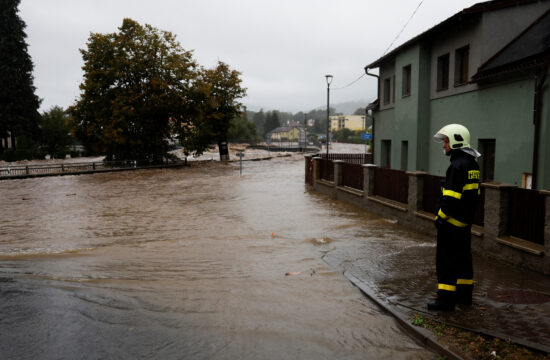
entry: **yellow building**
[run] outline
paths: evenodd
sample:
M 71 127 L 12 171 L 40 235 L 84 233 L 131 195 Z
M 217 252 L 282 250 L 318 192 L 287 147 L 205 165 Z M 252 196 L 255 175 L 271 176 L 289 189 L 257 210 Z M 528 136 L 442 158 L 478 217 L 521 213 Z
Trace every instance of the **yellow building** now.
M 335 115 L 329 117 L 331 124 L 331 131 L 334 131 L 346 128 L 350 130 L 361 130 L 365 129 L 365 121 L 366 115 Z

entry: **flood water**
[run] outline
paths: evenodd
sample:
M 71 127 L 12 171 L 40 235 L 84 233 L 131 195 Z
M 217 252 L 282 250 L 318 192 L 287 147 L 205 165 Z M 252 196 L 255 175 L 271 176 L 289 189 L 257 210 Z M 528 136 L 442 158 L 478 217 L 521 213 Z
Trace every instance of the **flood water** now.
M 343 277 L 341 268 L 328 265 L 321 258 L 348 241 L 363 241 L 353 236 L 357 227 L 380 219 L 306 189 L 303 182 L 304 158 L 296 157 L 244 163 L 243 176 L 239 176 L 239 165 L 213 163 L 185 168 L 4 181 L 0 183 L 0 357 L 7 359 L 95 359 L 114 358 L 197 359 L 434 359 L 438 356 L 423 349 L 407 336 L 394 320 L 366 298 Z

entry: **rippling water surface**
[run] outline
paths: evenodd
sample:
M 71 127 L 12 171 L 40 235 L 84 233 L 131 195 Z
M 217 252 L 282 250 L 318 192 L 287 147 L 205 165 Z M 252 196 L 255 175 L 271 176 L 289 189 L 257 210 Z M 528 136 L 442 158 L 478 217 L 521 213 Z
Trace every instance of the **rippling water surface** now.
M 296 157 L 245 163 L 243 177 L 239 176 L 238 164 L 209 164 L 180 169 L 142 171 L 6 181 L 0 182 L 0 352 L 2 358 L 78 359 L 82 358 L 237 359 L 429 359 L 437 357 L 418 346 L 400 330 L 395 321 L 380 311 L 343 277 L 340 270 L 326 264 L 321 258 L 342 244 L 369 215 L 315 193 L 307 192 L 303 183 L 303 159 Z

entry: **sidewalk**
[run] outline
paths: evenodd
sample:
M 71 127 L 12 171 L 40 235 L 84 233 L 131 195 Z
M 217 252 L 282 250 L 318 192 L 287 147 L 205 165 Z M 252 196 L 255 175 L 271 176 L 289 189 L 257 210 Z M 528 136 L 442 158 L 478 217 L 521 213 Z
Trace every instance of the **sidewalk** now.
M 366 254 L 356 254 L 355 259 L 346 262 L 345 276 L 368 295 L 396 316 L 410 324 L 415 314 L 430 316 L 439 321 L 506 340 L 539 350 L 550 353 L 550 277 L 527 270 L 517 268 L 489 259 L 474 255 L 474 277 L 475 283 L 472 307 L 457 307 L 454 312 L 427 312 L 426 303 L 434 299 L 436 292 L 435 257 L 435 244 L 424 244 L 404 248 L 382 257 Z

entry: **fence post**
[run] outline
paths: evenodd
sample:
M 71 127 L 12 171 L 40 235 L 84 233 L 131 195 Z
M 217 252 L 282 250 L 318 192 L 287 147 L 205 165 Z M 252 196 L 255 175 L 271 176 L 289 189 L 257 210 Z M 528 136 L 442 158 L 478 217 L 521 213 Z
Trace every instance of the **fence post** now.
M 363 167 L 364 181 L 363 187 L 364 195 L 369 196 L 373 196 L 374 194 L 374 170 L 377 166 L 373 164 L 363 164 L 362 167 Z
M 312 159 L 314 161 L 313 166 L 313 181 L 314 183 L 320 179 L 320 162 L 321 158 L 317 156 Z
M 61 171 L 63 174 L 64 170 L 64 165 L 62 162 L 61 167 Z
M 500 236 L 504 235 L 508 233 L 508 218 L 510 202 L 510 194 L 509 189 L 516 186 L 507 184 L 495 183 L 482 183 L 481 186 L 485 188 L 484 221 L 484 232 L 487 236 L 488 239 L 495 239 Z
M 28 164 L 25 168 L 27 176 L 28 174 L 29 176 L 29 168 Z
M 341 160 L 333 160 L 334 168 L 334 185 L 336 186 L 340 186 L 342 183 L 342 164 L 345 162 Z
M 420 171 L 416 171 L 412 172 L 406 172 L 409 177 L 408 188 L 408 212 L 410 216 L 414 216 L 416 212 L 422 210 L 423 206 L 424 176 L 428 173 Z
M 308 180 L 308 175 L 310 171 L 313 171 L 311 162 L 313 161 L 311 155 L 306 155 L 304 156 L 305 162 L 305 181 L 307 184 Z
M 545 196 L 545 208 L 544 243 L 544 250 L 543 271 L 546 274 L 550 274 L 550 190 L 543 190 L 539 192 Z

